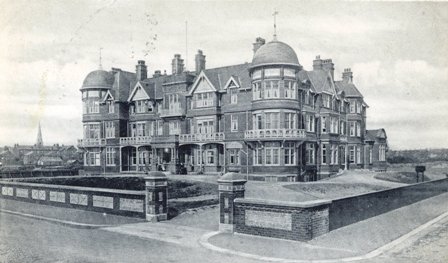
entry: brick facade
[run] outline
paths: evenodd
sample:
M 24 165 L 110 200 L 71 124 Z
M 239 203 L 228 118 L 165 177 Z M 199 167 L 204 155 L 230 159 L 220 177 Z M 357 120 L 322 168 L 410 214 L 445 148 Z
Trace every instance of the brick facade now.
M 378 139 L 366 130 L 366 114 L 367 106 L 362 95 L 353 83 L 353 73 L 348 69 L 344 70 L 342 80 L 334 80 L 334 65 L 331 59 L 322 59 L 318 56 L 313 62 L 313 69 L 309 71 L 303 69 L 294 51 L 285 43 L 275 40 L 267 43 L 259 40 L 252 62 L 242 64 L 210 69 L 205 69 L 205 57 L 201 50 L 197 56 L 196 72 L 183 71 L 183 61 L 178 54 L 173 58 L 173 74 L 162 74 L 158 71 L 148 78 L 144 61 L 139 61 L 134 74 L 115 68 L 108 72 L 101 70 L 91 72 L 86 78 L 81 89 L 83 96 L 83 113 L 84 136 L 78 145 L 84 150 L 85 170 L 89 173 L 101 173 L 152 170 L 170 171 L 176 173 L 183 169 L 189 172 L 224 172 L 229 169 L 252 173 L 286 173 L 298 175 L 298 180 L 317 180 L 335 174 L 341 169 L 366 168 L 381 170 L 386 167 L 376 159 L 367 163 L 367 149 L 371 144 L 374 150 L 381 144 L 387 145 L 386 137 Z

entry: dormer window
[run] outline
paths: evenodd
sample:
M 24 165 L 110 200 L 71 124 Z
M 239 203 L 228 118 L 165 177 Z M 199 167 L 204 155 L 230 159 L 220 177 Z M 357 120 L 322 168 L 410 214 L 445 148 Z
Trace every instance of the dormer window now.
M 231 104 L 237 104 L 238 100 L 238 89 L 234 88 L 231 88 L 230 91 Z
M 330 108 L 331 100 L 330 96 L 326 94 L 322 94 L 323 98 L 322 96 L 323 102 L 323 106 L 326 108 Z
M 105 102 L 107 103 L 106 104 L 108 109 L 108 113 L 114 113 L 115 111 L 115 104 L 113 100 L 109 100 Z

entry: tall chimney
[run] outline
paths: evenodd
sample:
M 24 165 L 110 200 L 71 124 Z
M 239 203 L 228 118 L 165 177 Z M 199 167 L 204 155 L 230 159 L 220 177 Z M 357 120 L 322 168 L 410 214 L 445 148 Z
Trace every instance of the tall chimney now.
M 320 55 L 317 55 L 315 59 L 314 61 L 313 59 L 313 70 L 321 70 L 322 68 L 322 60 L 320 59 Z
M 333 64 L 332 59 L 326 59 L 322 60 L 322 66 L 324 70 L 329 71 L 333 79 L 334 79 L 334 62 Z
M 258 49 L 263 45 L 266 43 L 265 39 L 261 38 L 262 37 L 257 37 L 255 43 L 253 43 L 253 49 L 254 55 Z
M 205 65 L 206 61 L 205 59 L 205 55 L 203 55 L 203 51 L 202 50 L 198 50 L 198 52 L 195 56 L 195 69 L 197 74 L 198 74 L 203 70 L 205 70 Z
M 348 83 L 352 83 L 353 81 L 353 73 L 350 68 L 346 68 L 342 74 L 342 78 L 344 82 Z
M 184 66 L 183 59 L 181 59 L 181 55 L 179 54 L 175 54 L 173 59 L 172 62 L 172 74 L 181 74 L 184 70 Z
M 138 64 L 136 66 L 136 72 L 137 80 L 142 80 L 147 79 L 147 67 L 144 60 L 138 60 Z

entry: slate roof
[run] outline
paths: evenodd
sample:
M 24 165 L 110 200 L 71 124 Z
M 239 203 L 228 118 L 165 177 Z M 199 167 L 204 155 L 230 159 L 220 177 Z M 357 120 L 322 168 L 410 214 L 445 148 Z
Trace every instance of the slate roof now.
M 377 137 L 378 138 L 381 138 L 382 134 L 386 135 L 385 130 L 383 129 L 375 129 L 373 130 L 366 130 L 366 134 L 365 139 L 367 141 L 375 141 Z
M 261 66 L 261 65 L 284 64 L 300 66 L 299 61 L 297 55 L 293 49 L 288 45 L 282 42 L 274 40 L 263 45 L 255 52 L 252 62 L 252 67 Z
M 217 90 L 223 90 L 228 80 L 232 77 L 237 81 L 241 88 L 248 88 L 251 84 L 251 80 L 249 74 L 249 67 L 252 65 L 249 63 L 245 63 L 243 64 L 235 65 L 223 67 L 208 69 L 204 70 L 204 73 Z
M 86 76 L 86 77 L 83 82 L 82 88 L 112 88 L 112 86 L 114 82 L 114 78 L 113 73 L 102 70 L 96 70 L 91 72 Z
M 358 97 L 363 98 L 363 96 L 353 83 L 349 83 L 344 81 L 335 81 L 335 84 L 337 88 L 345 92 L 345 96 L 348 97 Z
M 323 70 L 317 70 L 309 71 L 301 70 L 299 73 L 299 77 L 300 81 L 304 81 L 308 80 L 311 82 L 311 86 L 313 91 L 318 93 L 327 92 L 333 94 L 334 94 L 334 91 L 331 85 L 328 80 L 329 74 L 327 71 Z

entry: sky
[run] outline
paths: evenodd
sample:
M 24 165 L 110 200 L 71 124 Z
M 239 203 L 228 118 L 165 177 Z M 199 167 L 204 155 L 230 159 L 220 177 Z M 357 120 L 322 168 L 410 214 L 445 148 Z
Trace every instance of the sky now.
M 35 144 L 38 125 L 41 121 L 44 144 L 76 144 L 77 139 L 82 137 L 82 110 L 80 89 L 84 78 L 89 72 L 99 68 L 99 51 L 101 47 L 102 67 L 108 71 L 112 66 L 134 72 L 137 60 L 144 59 L 148 65 L 150 74 L 156 69 L 171 71 L 170 61 L 177 52 L 187 59 L 187 70 L 194 70 L 194 55 L 198 49 L 204 50 L 207 68 L 250 62 L 253 56 L 252 44 L 258 36 L 272 41 L 273 29 L 273 11 L 278 10 L 277 23 L 278 39 L 290 45 L 296 52 L 306 71 L 312 69 L 312 61 L 317 55 L 334 60 L 336 79 L 340 79 L 344 68 L 352 68 L 355 83 L 368 104 L 367 129 L 386 128 L 390 149 L 448 148 L 448 2 L 429 2 L 253 1 L 162 1 L 90 0 L 6 1 L 0 0 L 0 95 L 0 145 Z

